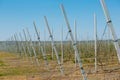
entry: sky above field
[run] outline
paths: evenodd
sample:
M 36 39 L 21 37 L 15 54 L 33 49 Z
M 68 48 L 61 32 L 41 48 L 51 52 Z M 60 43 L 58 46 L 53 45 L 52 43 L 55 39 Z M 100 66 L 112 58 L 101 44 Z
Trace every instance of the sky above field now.
M 27 26 L 29 30 L 33 40 L 35 40 L 37 39 L 35 33 L 33 25 L 33 21 L 35 21 L 39 32 L 40 32 L 41 40 L 44 40 L 44 34 L 46 31 L 46 40 L 50 40 L 49 37 L 48 31 L 45 24 L 43 16 L 46 16 L 51 29 L 53 30 L 54 39 L 57 40 L 61 40 L 61 34 L 60 36 L 61 30 L 61 26 L 63 26 L 63 40 L 67 40 L 64 38 L 68 35 L 67 34 L 68 31 L 60 7 L 61 2 L 63 4 L 69 20 L 69 22 L 71 26 L 72 31 L 74 34 L 74 20 L 76 20 L 77 26 L 77 39 L 79 40 L 83 40 L 90 39 L 88 40 L 94 39 L 94 33 L 93 18 L 93 14 L 96 13 L 97 19 L 97 26 L 98 36 L 100 40 L 106 24 L 106 22 L 105 18 L 100 2 L 100 0 L 0 0 L 0 41 L 7 40 L 13 35 L 16 33 L 19 34 L 19 31 L 23 36 L 23 28 L 24 30 Z M 117 34 L 118 38 L 120 38 L 120 0 L 105 0 L 106 5 L 109 11 L 110 16 L 112 20 L 116 34 Z M 110 35 L 108 28 L 107 29 L 104 38 L 110 38 L 109 33 Z M 70 39 L 69 35 L 67 39 L 68 40 Z

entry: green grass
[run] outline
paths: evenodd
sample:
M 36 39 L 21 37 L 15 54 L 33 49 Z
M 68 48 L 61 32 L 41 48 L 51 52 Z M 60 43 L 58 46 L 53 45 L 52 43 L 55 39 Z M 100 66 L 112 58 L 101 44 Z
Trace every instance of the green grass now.
M 18 57 L 18 59 L 16 58 L 16 54 L 7 53 L 3 52 L 0 52 L 0 77 L 5 76 L 10 76 L 25 75 L 31 73 L 39 73 L 40 71 L 40 69 L 38 67 L 31 65 L 28 64 L 28 65 L 24 63 L 23 59 L 19 59 Z M 16 59 L 19 61 L 17 62 L 22 61 L 20 63 L 16 64 L 13 63 L 15 63 L 14 60 L 15 59 Z
M 1 59 L 0 62 L 0 66 L 5 66 L 5 64 Z

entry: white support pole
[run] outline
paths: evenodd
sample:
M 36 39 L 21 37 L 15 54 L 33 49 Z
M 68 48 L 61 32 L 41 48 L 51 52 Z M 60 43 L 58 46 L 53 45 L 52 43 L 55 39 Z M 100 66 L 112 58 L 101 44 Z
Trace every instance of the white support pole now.
M 26 28 L 27 33 L 29 37 L 30 44 L 34 54 L 36 61 L 37 65 L 40 66 L 39 60 L 37 54 L 33 45 L 32 40 L 30 34 L 28 30 L 28 28 Z
M 33 64 L 34 63 L 32 57 L 32 52 L 31 52 L 29 43 L 27 39 L 27 37 L 24 29 L 23 31 L 25 39 L 25 44 L 27 49 L 30 56 L 31 63 Z
M 19 40 L 16 33 L 15 35 L 14 33 L 14 37 L 16 42 L 18 46 L 18 53 L 20 53 L 20 57 L 22 57 L 22 50 L 20 45 Z
M 61 63 L 62 65 L 64 61 L 64 57 L 63 46 L 63 26 L 61 26 Z
M 86 45 L 87 52 L 89 52 L 89 32 L 87 32 L 86 37 L 87 40 Z
M 35 22 L 33 22 L 35 30 L 39 43 L 39 47 L 42 53 L 45 64 L 48 70 L 49 70 L 49 68 L 47 58 L 42 45 L 40 40 L 40 36 L 37 29 Z
M 94 43 L 95 55 L 95 72 L 97 72 L 97 27 L 96 18 L 96 14 L 94 12 L 94 41 L 95 39 Z
M 46 29 L 44 29 L 44 52 L 46 55 Z
M 62 75 L 64 75 L 64 72 L 61 64 L 60 61 L 56 47 L 54 42 L 52 33 L 51 33 L 50 29 L 46 16 L 44 16 L 45 24 L 46 22 L 46 27 L 48 28 L 48 32 L 49 32 L 52 43 L 53 48 L 56 55 L 56 56 L 60 70 Z
M 9 48 L 8 46 L 10 52 L 15 52 L 12 50 L 14 50 L 12 45 L 11 42 L 12 41 L 10 37 L 8 40 L 8 44 Z M 16 40 L 14 36 L 15 36 L 14 34 L 13 39 L 14 39 L 16 43 L 16 49 L 17 47 L 16 52 L 17 53 L 18 53 L 20 54 L 20 58 L 21 57 L 21 53 L 18 52 L 20 52 L 20 51 L 17 39 Z M 12 46 L 12 47 L 11 48 L 11 46 Z
M 100 0 L 104 13 L 105 17 L 106 17 L 106 21 L 110 30 L 112 38 L 115 48 L 116 49 L 119 62 L 120 64 L 120 49 L 117 38 L 116 34 L 114 30 L 113 25 L 111 20 L 106 6 L 104 0 Z
M 14 52 L 18 53 L 19 52 L 19 48 L 18 43 L 15 36 L 15 33 L 12 37 L 15 42 L 15 47 L 16 51 Z M 12 41 L 8 39 L 7 43 L 8 45 L 9 47 L 8 47 L 8 51 L 12 50 L 10 49 L 9 48 L 10 46 L 11 49 L 11 46 L 9 44 L 10 41 Z M 21 58 L 21 54 L 20 52 L 20 56 Z
M 54 60 L 54 54 L 53 45 L 52 48 L 52 60 Z M 52 36 L 53 34 L 53 26 L 52 28 Z
M 26 49 L 22 40 L 23 40 L 21 33 L 19 33 L 19 34 L 21 45 L 23 49 L 24 53 L 27 59 L 27 54 Z
M 8 46 L 6 47 L 8 47 L 8 51 L 18 53 L 19 49 L 18 44 L 15 38 L 13 37 L 15 36 L 11 36 L 10 40 L 9 38 L 8 40 L 7 44 L 8 42 Z M 17 58 L 22 55 L 20 54 L 22 53 L 18 54 L 17 53 Z M 15 45 L 14 43 L 15 41 Z M 14 44 L 14 45 L 13 46 L 13 44 Z
M 80 55 L 78 51 L 78 49 L 75 42 L 73 35 L 71 30 L 70 25 L 67 18 L 63 5 L 61 3 L 61 8 L 65 21 L 70 35 L 73 47 L 76 53 L 77 58 L 80 69 L 83 77 L 83 80 L 87 80 L 86 76 L 85 71 L 83 68 L 81 58 L 80 60 Z
M 77 35 L 76 24 L 76 20 L 74 20 L 74 34 L 75 42 L 77 45 Z M 76 50 L 75 53 L 75 67 L 77 67 L 76 63 L 77 61 L 76 54 Z

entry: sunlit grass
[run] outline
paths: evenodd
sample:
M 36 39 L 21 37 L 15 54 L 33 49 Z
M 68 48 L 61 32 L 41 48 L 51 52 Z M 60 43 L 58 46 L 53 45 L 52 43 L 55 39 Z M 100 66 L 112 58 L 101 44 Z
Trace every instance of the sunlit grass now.
M 29 61 L 25 63 L 24 61 L 27 61 L 21 58 L 17 58 L 16 55 L 17 54 L 13 54 L 5 52 L 0 52 L 0 77 L 3 76 L 13 76 L 22 75 L 26 76 L 27 74 L 34 73 L 39 73 L 41 69 L 38 69 L 40 68 L 36 66 L 31 64 L 32 65 L 28 64 L 31 63 Z

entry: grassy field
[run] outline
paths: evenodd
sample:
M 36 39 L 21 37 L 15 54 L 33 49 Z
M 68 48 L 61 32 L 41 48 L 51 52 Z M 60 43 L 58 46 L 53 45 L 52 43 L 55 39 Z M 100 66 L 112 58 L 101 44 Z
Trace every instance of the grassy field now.
M 42 64 L 38 67 L 34 60 L 34 64 L 31 63 L 29 59 L 30 58 L 23 57 L 21 58 L 15 54 L 11 53 L 3 52 L 1 50 L 0 55 L 0 80 L 82 80 L 82 78 L 79 68 L 79 66 L 75 67 L 74 63 L 72 62 L 74 61 L 68 61 L 64 62 L 63 67 L 65 74 L 64 76 L 61 75 L 58 68 L 57 62 L 55 60 L 51 61 L 49 61 L 50 70 L 48 71 L 46 67 L 45 68 L 43 60 L 40 60 L 40 64 Z M 98 71 L 96 74 L 94 71 L 94 64 L 87 62 L 89 63 L 83 63 L 84 69 L 85 69 L 87 74 L 86 75 L 88 79 L 89 80 L 120 80 L 120 65 L 115 63 L 109 63 L 109 65 L 106 65 L 106 64 L 102 66 L 100 65 L 98 65 Z

